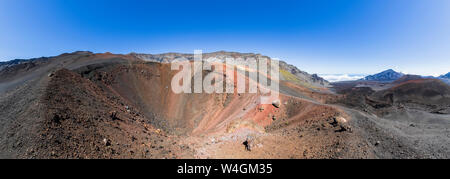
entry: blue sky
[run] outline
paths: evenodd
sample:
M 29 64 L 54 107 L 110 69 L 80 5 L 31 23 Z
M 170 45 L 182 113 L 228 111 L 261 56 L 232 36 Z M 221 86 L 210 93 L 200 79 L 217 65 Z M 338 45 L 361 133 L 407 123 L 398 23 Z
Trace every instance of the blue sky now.
M 253 1 L 233 0 L 183 1 L 163 0 L 159 1 L 77 0 L 0 0 L 0 61 L 22 58 L 58 55 L 62 53 L 83 50 L 98 52 L 126 53 L 133 52 L 149 53 L 182 52 L 191 53 L 198 48 L 207 53 L 220 50 L 259 53 L 284 60 L 310 73 L 329 74 L 371 74 L 390 68 L 401 72 L 425 75 L 438 75 L 450 72 L 450 0 L 341 0 Z

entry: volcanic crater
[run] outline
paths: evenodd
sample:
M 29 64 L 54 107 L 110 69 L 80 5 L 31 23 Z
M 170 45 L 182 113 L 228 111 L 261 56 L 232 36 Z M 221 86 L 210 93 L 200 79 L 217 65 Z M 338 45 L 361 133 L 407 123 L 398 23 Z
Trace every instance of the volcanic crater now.
M 0 154 L 2 158 L 387 158 L 391 157 L 408 158 L 430 157 L 428 148 L 415 148 L 412 141 L 403 135 L 395 133 L 383 123 L 383 116 L 373 116 L 343 103 L 350 95 L 331 92 L 324 82 L 295 70 L 284 68 L 281 74 L 279 100 L 273 104 L 260 104 L 260 94 L 244 93 L 173 93 L 171 84 L 173 77 L 179 71 L 171 70 L 170 63 L 161 62 L 181 56 L 192 57 L 186 54 L 164 54 L 156 56 L 144 56 L 137 54 L 120 55 L 108 53 L 96 54 L 89 52 L 76 52 L 48 58 L 30 60 L 24 64 L 5 68 L 0 71 L 0 112 L 1 120 L 0 127 L 1 141 Z M 441 136 L 449 134 L 444 132 L 435 142 L 444 142 L 444 146 L 436 157 L 449 157 L 448 148 L 449 139 Z M 216 52 L 205 56 L 250 56 L 261 57 L 256 54 L 245 54 L 225 52 Z M 434 119 L 448 126 L 447 116 L 442 114 L 432 114 Z M 436 99 L 439 103 L 448 104 L 446 99 Z M 214 72 L 202 71 L 203 77 Z M 246 78 L 246 87 L 253 79 Z M 426 90 L 423 95 L 435 95 Z M 399 151 L 391 146 L 402 146 Z M 235 76 L 244 75 L 236 72 Z M 148 60 L 155 57 L 159 60 Z

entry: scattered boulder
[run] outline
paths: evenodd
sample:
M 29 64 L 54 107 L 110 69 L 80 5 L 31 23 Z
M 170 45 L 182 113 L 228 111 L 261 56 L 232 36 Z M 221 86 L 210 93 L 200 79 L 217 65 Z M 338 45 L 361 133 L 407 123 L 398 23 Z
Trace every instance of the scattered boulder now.
M 342 123 L 347 123 L 347 119 L 346 119 L 342 117 L 337 117 L 336 120 L 337 122 Z
M 112 120 L 119 120 L 119 118 L 117 116 L 117 112 L 116 111 L 112 111 L 111 113 L 110 111 L 110 116 Z
M 276 100 L 272 102 L 272 105 L 277 108 L 280 108 L 281 104 L 280 100 Z
M 334 126 L 332 127 L 337 127 L 339 123 L 338 123 L 337 119 L 333 117 L 331 120 L 330 125 Z
M 61 124 L 62 119 L 63 121 L 62 117 L 57 114 L 54 114 L 53 119 L 52 117 L 52 122 L 56 123 L 57 124 Z
M 338 125 L 339 129 L 337 130 L 334 131 L 336 132 L 347 132 L 352 133 L 353 131 L 351 127 L 348 125 L 340 124 Z
M 264 111 L 264 107 L 262 106 L 261 105 L 258 109 L 260 113 L 261 112 Z
M 103 141 L 104 145 L 106 146 L 110 146 L 111 144 L 111 143 L 108 139 L 104 138 Z

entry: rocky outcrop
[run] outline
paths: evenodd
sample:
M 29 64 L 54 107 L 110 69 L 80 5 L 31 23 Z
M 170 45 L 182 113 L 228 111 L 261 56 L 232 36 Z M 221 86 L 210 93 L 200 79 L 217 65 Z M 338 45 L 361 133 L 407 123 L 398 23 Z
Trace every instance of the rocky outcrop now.
M 306 72 L 300 70 L 295 66 L 287 63 L 283 61 L 280 61 L 280 70 L 284 70 L 294 75 L 298 78 L 303 82 L 310 84 L 314 86 L 324 87 L 328 87 L 329 86 L 329 82 L 326 80 L 320 77 L 316 74 L 312 74 L 312 75 Z

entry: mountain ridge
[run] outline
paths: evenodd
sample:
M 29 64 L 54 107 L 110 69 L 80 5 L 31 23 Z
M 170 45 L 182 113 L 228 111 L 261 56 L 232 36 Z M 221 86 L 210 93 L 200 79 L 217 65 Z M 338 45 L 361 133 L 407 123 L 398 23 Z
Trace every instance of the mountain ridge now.
M 399 79 L 405 75 L 402 73 L 397 72 L 392 69 L 387 69 L 389 70 L 386 70 L 376 74 L 367 76 L 360 80 L 369 81 L 394 81 Z
M 299 78 L 302 83 L 309 83 L 314 86 L 319 87 L 326 87 L 330 84 L 328 81 L 320 77 L 316 74 L 310 74 L 306 72 L 301 70 L 297 67 L 279 59 L 280 65 L 280 70 L 285 70 Z M 138 53 L 132 52 L 128 54 L 116 54 L 119 55 L 127 55 L 146 61 L 162 63 L 169 63 L 174 60 L 178 58 L 184 58 L 188 60 L 194 60 L 194 54 L 187 53 L 167 52 L 169 53 L 154 54 Z M 269 60 L 273 60 L 271 57 L 259 54 L 260 53 L 244 53 L 236 52 L 220 51 L 216 51 L 218 52 L 204 53 L 202 55 L 203 59 L 207 59 L 212 57 L 217 59 L 219 61 L 224 62 L 228 58 L 242 58 L 245 65 L 247 58 L 254 58 L 258 60 L 262 58 L 265 58 Z M 2 62 L 0 62 L 0 71 L 7 67 L 11 67 L 18 64 L 21 64 L 44 58 L 44 59 L 48 59 L 53 57 L 40 57 L 42 58 L 22 59 L 18 59 Z M 113 54 L 109 52 L 101 53 L 95 53 L 88 51 L 76 51 L 71 53 L 64 53 L 60 55 L 54 57 L 62 56 L 74 54 L 86 55 L 101 54 Z M 280 73 L 280 78 L 284 79 L 283 75 Z
M 445 78 L 450 79 L 450 71 L 449 73 L 439 76 L 439 78 Z

